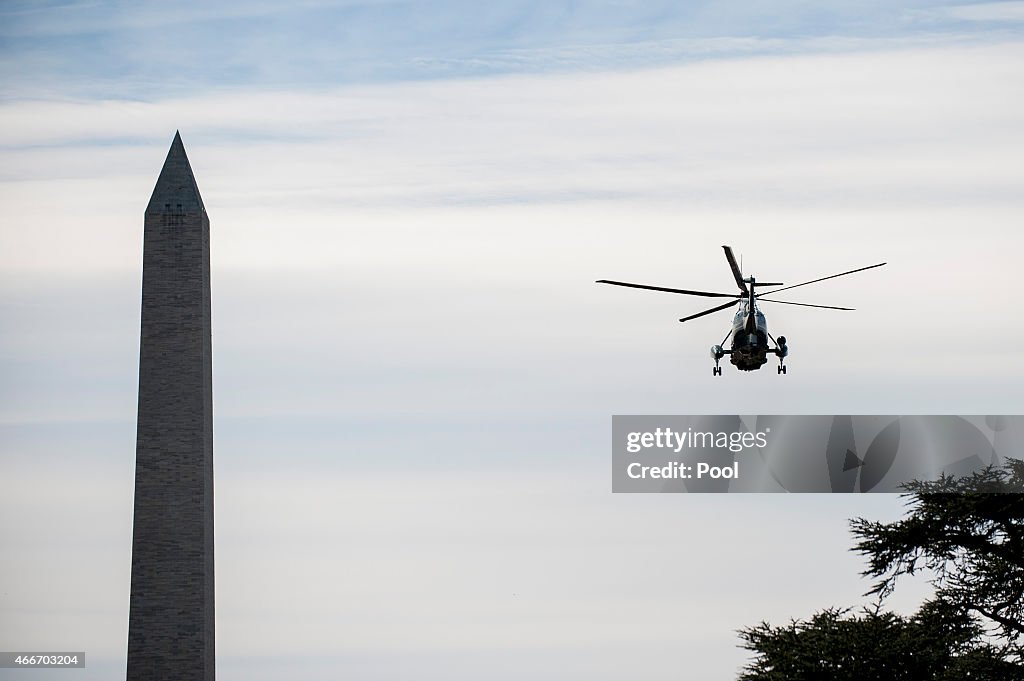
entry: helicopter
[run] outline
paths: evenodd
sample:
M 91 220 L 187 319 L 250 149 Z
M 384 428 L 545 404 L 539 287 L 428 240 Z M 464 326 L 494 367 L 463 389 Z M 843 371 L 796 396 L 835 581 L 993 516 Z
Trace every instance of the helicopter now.
M 736 294 L 679 289 L 600 279 L 596 283 L 704 297 L 733 299 L 728 302 L 680 319 L 685 322 L 739 305 L 730 329 L 721 343 L 711 347 L 711 356 L 715 362 L 712 375 L 721 376 L 720 360 L 730 354 L 730 362 L 741 371 L 756 371 L 767 363 L 769 354 L 775 354 L 779 360 L 777 374 L 786 374 L 788 370 L 783 360 L 790 354 L 785 336 L 774 337 L 769 333 L 765 316 L 758 305 L 767 302 L 826 309 L 852 311 L 852 308 L 784 301 L 763 296 L 883 266 L 884 262 L 788 286 L 777 282 L 757 282 L 753 276 L 745 278 L 730 246 L 722 245 L 737 286 L 742 293 Z M 760 293 L 756 292 L 756 287 L 782 287 Z M 731 337 L 730 349 L 723 347 Z

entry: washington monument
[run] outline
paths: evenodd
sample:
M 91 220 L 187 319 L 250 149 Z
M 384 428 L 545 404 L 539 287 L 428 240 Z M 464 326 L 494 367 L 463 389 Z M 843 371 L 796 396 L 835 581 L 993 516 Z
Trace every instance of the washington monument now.
M 145 212 L 137 439 L 127 674 L 128 681 L 212 681 L 215 677 L 214 605 L 213 474 L 210 263 L 209 221 L 180 137 L 176 133 Z

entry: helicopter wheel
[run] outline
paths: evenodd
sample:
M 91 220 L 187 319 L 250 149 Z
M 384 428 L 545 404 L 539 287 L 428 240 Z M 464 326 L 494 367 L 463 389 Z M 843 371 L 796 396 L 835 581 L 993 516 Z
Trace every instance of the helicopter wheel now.
M 722 374 L 722 370 L 720 366 L 715 366 L 717 367 L 713 367 L 713 375 L 715 376 L 719 376 Z
M 786 374 L 787 372 L 787 367 L 784 365 L 780 364 L 778 368 L 778 373 L 781 374 Z

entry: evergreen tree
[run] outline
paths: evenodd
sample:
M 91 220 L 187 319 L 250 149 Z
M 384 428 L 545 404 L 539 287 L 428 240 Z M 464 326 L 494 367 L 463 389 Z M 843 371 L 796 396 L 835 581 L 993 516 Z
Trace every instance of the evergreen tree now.
M 857 542 L 853 549 L 867 558 L 868 568 L 863 574 L 877 580 L 869 593 L 879 597 L 879 603 L 858 613 L 835 608 L 824 609 L 805 622 L 797 620 L 776 628 L 766 622 L 739 631 L 743 647 L 755 653 L 739 681 L 864 681 L 951 681 L 965 679 L 984 681 L 1024 681 L 1024 461 L 1010 460 L 1002 467 L 991 466 L 964 479 L 944 476 L 934 481 L 915 481 L 905 485 L 908 510 L 904 518 L 890 524 L 857 518 L 850 523 Z M 911 618 L 881 610 L 881 602 L 893 591 L 901 575 L 930 574 L 936 593 Z

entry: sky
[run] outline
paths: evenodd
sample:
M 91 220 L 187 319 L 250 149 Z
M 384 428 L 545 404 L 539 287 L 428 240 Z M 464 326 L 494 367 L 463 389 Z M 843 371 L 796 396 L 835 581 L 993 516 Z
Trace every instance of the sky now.
M 5 3 L 0 7 L 0 567 L 0 649 L 85 650 L 88 667 L 59 678 L 110 679 L 124 674 L 127 635 L 143 212 L 175 130 L 180 130 L 210 218 L 212 231 L 218 676 L 231 679 L 693 679 L 733 678 L 747 659 L 735 631 L 765 620 L 781 624 L 828 606 L 866 604 L 862 559 L 849 551 L 848 518 L 899 518 L 904 502 L 894 495 L 613 495 L 610 490 L 611 414 L 1012 414 L 1024 411 L 1021 317 L 1014 313 L 1024 200 L 1024 2 L 735 2 L 439 2 Z M 792 283 L 887 260 L 886 267 L 792 292 L 794 301 L 858 308 L 847 312 L 776 306 L 766 311 L 770 328 L 790 340 L 789 373 L 712 374 L 708 348 L 728 331 L 727 312 L 682 325 L 675 320 L 704 308 L 690 298 L 594 285 L 598 278 L 727 291 L 732 281 L 720 247 L 730 243 L 756 277 Z M 890 606 L 909 613 L 928 588 L 916 582 L 896 593 Z M 0 680 L 29 674 L 0 669 Z

